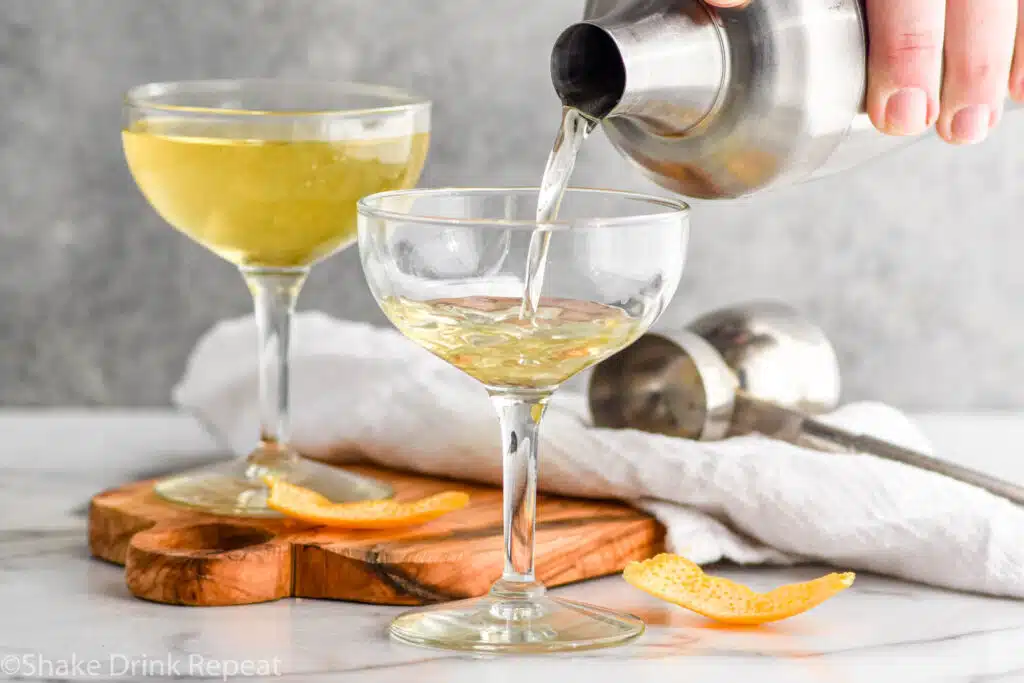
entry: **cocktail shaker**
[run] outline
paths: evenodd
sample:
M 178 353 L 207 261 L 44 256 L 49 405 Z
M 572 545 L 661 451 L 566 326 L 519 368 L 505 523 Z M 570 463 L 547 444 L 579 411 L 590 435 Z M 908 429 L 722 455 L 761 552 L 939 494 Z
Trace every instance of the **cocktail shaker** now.
M 852 167 L 914 140 L 880 133 L 872 126 L 865 109 L 868 40 L 863 0 L 756 0 L 742 9 L 713 9 L 698 0 L 587 0 L 583 21 L 567 28 L 556 41 L 551 58 L 552 82 L 562 102 L 600 120 L 611 143 L 660 186 L 684 196 L 705 199 L 732 198 L 827 175 Z

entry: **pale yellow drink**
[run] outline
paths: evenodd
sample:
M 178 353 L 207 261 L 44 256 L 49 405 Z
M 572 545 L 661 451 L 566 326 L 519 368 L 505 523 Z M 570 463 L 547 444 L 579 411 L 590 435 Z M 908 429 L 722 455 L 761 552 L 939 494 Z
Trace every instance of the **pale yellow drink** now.
M 647 322 L 631 318 L 621 309 L 592 302 L 542 297 L 531 321 L 520 318 L 522 298 L 476 297 L 415 301 L 402 297 L 388 297 L 382 301 L 382 307 L 389 318 L 403 334 L 489 387 L 506 388 L 551 389 L 588 367 L 635 341 L 646 327 Z
M 327 139 L 295 139 L 292 131 L 282 124 L 279 138 L 268 131 L 267 124 L 216 123 L 148 120 L 135 123 L 122 134 L 126 158 L 137 185 L 154 208 L 168 223 L 230 262 L 243 267 L 291 268 L 305 266 L 356 240 L 356 202 L 364 196 L 382 191 L 415 187 L 426 158 L 430 135 L 415 132 L 404 136 Z

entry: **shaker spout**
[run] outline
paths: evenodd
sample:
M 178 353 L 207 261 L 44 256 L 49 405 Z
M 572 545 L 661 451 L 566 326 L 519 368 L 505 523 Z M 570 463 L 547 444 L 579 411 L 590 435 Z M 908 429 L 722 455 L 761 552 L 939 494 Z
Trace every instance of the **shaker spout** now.
M 556 39 L 551 56 L 551 78 L 557 94 L 564 105 L 575 108 L 595 119 L 628 117 L 644 123 L 665 135 L 680 135 L 698 124 L 712 113 L 719 103 L 728 76 L 728 54 L 720 31 L 709 11 L 700 3 L 668 3 L 651 13 L 635 17 L 636 11 L 618 12 L 571 25 Z
M 551 56 L 551 75 L 556 92 L 564 105 L 575 108 L 593 118 L 602 119 L 610 115 L 617 107 L 625 94 L 626 80 L 625 61 L 617 43 L 607 30 L 593 23 L 583 22 L 568 27 L 557 39 Z

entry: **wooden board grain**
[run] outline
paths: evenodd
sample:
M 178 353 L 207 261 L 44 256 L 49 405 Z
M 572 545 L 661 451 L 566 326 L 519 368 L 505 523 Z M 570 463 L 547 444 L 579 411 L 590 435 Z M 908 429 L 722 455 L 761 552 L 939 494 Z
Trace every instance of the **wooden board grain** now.
M 143 599 L 172 604 L 204 606 L 248 604 L 290 597 L 321 598 L 394 605 L 417 605 L 483 595 L 502 572 L 501 490 L 359 466 L 351 470 L 392 482 L 398 499 L 414 499 L 444 490 L 465 490 L 471 494 L 470 506 L 416 528 L 382 531 L 337 530 L 288 519 L 262 519 L 215 516 L 167 503 L 152 492 L 152 481 L 134 483 L 95 495 L 89 510 L 89 544 L 92 555 L 125 566 L 126 581 L 133 594 Z M 645 559 L 663 549 L 664 531 L 653 518 L 623 504 L 539 496 L 536 541 L 537 576 L 550 587 L 619 572 L 629 560 Z

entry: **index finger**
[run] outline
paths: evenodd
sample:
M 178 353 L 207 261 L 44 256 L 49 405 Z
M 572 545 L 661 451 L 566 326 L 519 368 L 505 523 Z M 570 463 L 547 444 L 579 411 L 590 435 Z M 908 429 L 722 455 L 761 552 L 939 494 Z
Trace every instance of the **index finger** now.
M 723 8 L 736 8 L 741 7 L 749 3 L 750 0 L 705 0 L 706 4 L 716 7 Z
M 882 0 L 867 2 L 867 20 L 870 38 L 867 109 L 872 121 L 879 130 L 895 135 L 917 135 L 932 125 L 938 117 L 946 7 L 946 0 Z

